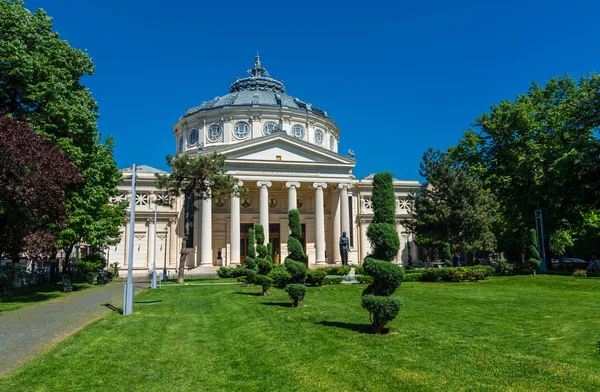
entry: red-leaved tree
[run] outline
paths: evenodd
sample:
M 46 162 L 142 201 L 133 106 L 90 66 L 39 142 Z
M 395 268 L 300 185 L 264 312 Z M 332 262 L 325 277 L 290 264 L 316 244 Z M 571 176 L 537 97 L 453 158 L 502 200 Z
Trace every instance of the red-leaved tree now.
M 56 243 L 56 236 L 52 234 L 67 221 L 64 209 L 65 190 L 70 184 L 78 183 L 81 179 L 72 161 L 57 147 L 43 137 L 37 134 L 26 124 L 17 122 L 4 114 L 0 119 L 0 254 L 17 261 L 21 252 L 38 255 L 45 254 Z

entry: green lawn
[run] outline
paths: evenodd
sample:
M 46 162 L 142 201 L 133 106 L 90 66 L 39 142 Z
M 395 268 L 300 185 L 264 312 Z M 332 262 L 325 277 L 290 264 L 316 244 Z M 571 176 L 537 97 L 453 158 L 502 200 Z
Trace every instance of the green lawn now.
M 5 311 L 10 311 L 18 309 L 22 307 L 65 295 L 69 295 L 71 293 L 63 293 L 63 287 L 62 283 L 47 283 L 49 284 L 38 285 L 34 285 L 20 288 L 16 288 L 12 297 L 7 299 L 0 298 L 0 312 Z M 85 283 L 74 283 L 74 290 L 83 290 L 97 286 Z
M 369 316 L 360 306 L 361 285 L 343 285 L 309 288 L 300 308 L 288 308 L 289 301 L 284 291 L 273 289 L 270 297 L 256 296 L 260 288 L 232 285 L 178 286 L 145 291 L 136 298 L 141 300 L 162 299 L 160 304 L 135 306 L 133 315 L 124 317 L 115 312 L 81 331 L 38 359 L 0 380 L 0 390 L 13 391 L 239 391 L 398 391 L 467 390 L 487 391 L 600 391 L 600 354 L 598 350 L 600 323 L 600 279 L 575 279 L 570 276 L 530 276 L 498 277 L 476 283 L 404 283 L 396 293 L 405 304 L 392 326 L 396 333 L 378 336 L 364 333 L 368 328 Z

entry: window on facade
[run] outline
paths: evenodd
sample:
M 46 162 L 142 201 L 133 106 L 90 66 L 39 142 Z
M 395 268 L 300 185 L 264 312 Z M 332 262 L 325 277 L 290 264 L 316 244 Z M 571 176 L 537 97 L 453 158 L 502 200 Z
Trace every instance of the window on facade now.
M 194 244 L 194 214 L 195 210 L 194 203 L 194 198 L 189 195 L 185 195 L 184 208 L 184 230 L 186 238 L 185 245 L 186 248 L 193 248 Z

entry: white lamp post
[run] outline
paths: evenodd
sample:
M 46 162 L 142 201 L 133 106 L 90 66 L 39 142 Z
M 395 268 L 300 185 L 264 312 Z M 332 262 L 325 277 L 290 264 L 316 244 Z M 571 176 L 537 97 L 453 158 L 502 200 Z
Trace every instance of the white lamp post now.
M 153 241 L 154 245 L 153 258 L 152 279 L 151 286 L 152 289 L 156 289 L 156 254 L 157 246 L 156 242 L 157 230 L 156 225 L 157 227 L 157 205 L 155 202 L 154 207 L 154 224 Z
M 128 315 L 132 313 L 133 309 L 133 305 L 134 289 L 132 279 L 134 256 L 134 244 L 135 222 L 135 213 L 136 191 L 136 166 L 135 163 L 132 167 L 132 183 L 131 188 L 130 211 L 130 223 L 129 244 L 128 255 L 129 253 L 127 282 L 124 291 L 124 296 L 123 315 Z

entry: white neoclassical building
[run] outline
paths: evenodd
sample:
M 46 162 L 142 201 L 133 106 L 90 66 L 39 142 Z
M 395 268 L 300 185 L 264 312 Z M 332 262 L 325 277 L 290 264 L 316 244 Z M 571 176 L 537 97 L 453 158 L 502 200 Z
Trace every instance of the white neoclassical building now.
M 272 78 L 262 66 L 258 55 L 248 77 L 236 80 L 230 87 L 230 92 L 186 111 L 173 128 L 177 154 L 209 154 L 215 151 L 226 156 L 226 170 L 238 179 L 249 192 L 242 197 L 214 198 L 198 202 L 181 198 L 171 200 L 171 206 L 157 206 L 156 239 L 154 243 L 154 199 L 169 197 L 156 188 L 154 174 L 159 170 L 146 166 L 137 167 L 136 222 L 126 221 L 122 243 L 110 249 L 110 263 L 118 261 L 121 267 L 127 266 L 130 224 L 135 224 L 133 267 L 138 275 L 146 274 L 151 265 L 156 251 L 157 269 L 174 271 L 178 265 L 180 252 L 186 252 L 186 273 L 211 273 L 220 265 L 234 266 L 245 262 L 248 229 L 257 224 L 263 225 L 266 239 L 273 244 L 273 259 L 283 261 L 287 255 L 288 210 L 296 208 L 300 211 L 303 234 L 302 242 L 308 257 L 309 268 L 342 263 L 337 241 L 344 230 L 350 239 L 349 262 L 360 264 L 371 248 L 365 233 L 372 218 L 372 175 L 358 181 L 352 173 L 356 162 L 349 151 L 350 156 L 340 154 L 338 148 L 340 129 L 326 111 L 286 94 L 283 83 Z M 415 260 L 417 248 L 400 222 L 410 214 L 407 198 L 409 192 L 419 187 L 419 182 L 394 180 L 396 197 L 397 230 L 401 245 L 396 262 L 405 264 L 411 251 Z M 128 200 L 131 186 L 131 168 L 123 170 L 123 181 L 119 188 L 121 194 L 114 200 Z M 183 244 L 184 230 L 188 233 Z

